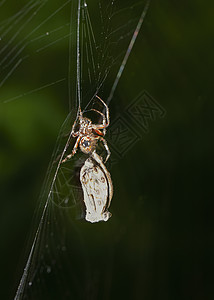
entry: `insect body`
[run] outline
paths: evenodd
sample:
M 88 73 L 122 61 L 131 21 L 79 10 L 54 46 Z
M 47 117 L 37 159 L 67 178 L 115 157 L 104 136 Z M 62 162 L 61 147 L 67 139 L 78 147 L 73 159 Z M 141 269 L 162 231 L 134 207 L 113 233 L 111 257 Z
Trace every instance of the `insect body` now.
M 85 162 L 81 169 L 80 175 L 80 179 L 83 191 L 84 197 L 84 201 L 86 208 L 86 212 L 85 219 L 92 223 L 102 221 L 107 221 L 111 217 L 111 213 L 108 210 L 113 194 L 113 187 L 110 174 L 107 170 L 100 156 L 94 151 L 91 156 Z

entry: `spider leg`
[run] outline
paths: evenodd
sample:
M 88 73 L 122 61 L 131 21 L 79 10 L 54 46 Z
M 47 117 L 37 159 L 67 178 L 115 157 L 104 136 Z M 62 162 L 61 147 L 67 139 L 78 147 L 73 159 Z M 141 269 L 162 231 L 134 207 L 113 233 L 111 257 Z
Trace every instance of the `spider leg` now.
M 106 118 L 104 114 L 99 111 L 95 109 L 89 109 L 95 111 L 96 112 L 102 116 L 103 118 L 103 125 L 107 126 L 106 127 L 109 125 L 106 125 Z
M 79 117 L 77 118 L 76 119 L 73 124 L 72 127 L 72 136 L 75 131 L 75 129 L 77 122 L 78 119 L 79 121 Z
M 79 131 L 75 132 L 75 128 L 77 124 L 77 123 L 79 120 L 79 119 L 83 117 L 82 114 L 81 108 L 79 106 L 77 116 L 72 126 L 72 131 L 71 132 L 73 137 L 74 137 L 78 136 L 79 132 L 77 132 Z
M 103 137 L 99 137 L 100 140 L 102 141 L 105 148 L 107 152 L 107 157 L 106 155 L 105 164 L 109 158 L 111 154 L 110 150 L 106 141 Z
M 110 150 L 106 141 L 102 136 L 94 136 L 95 139 L 100 140 L 102 141 L 105 148 L 107 152 L 107 157 L 106 155 L 105 164 L 109 158 L 111 154 Z
M 99 131 L 99 129 L 103 129 L 103 133 L 100 132 L 99 133 L 97 132 L 99 134 L 104 136 L 106 134 L 106 130 L 105 128 L 109 125 L 107 124 L 106 123 L 106 118 L 104 114 L 99 111 L 95 109 L 90 109 L 84 112 L 93 111 L 94 111 L 101 115 L 103 118 L 102 124 L 93 124 L 92 126 L 95 131 L 96 131 L 97 128 L 98 130 Z
M 84 113 L 86 113 L 90 111 L 94 111 L 101 115 L 103 118 L 103 125 L 106 125 L 106 116 L 101 112 L 96 109 L 92 108 L 91 109 L 85 110 Z
M 103 132 L 101 130 L 97 129 L 97 126 L 94 126 L 93 129 L 95 133 L 99 136 L 105 136 L 105 134 L 106 132 L 104 127 Z
M 106 110 L 106 121 L 107 119 L 106 127 L 109 125 L 110 121 L 109 113 L 109 109 L 106 103 L 97 95 L 96 94 L 96 98 L 100 100 L 104 106 Z
M 72 137 L 76 137 L 79 136 L 79 131 L 75 132 L 70 133 L 72 134 Z
M 68 160 L 72 158 L 70 157 L 73 157 L 75 154 L 77 150 L 81 137 L 80 135 L 79 135 L 73 148 L 72 153 L 66 156 L 64 160 L 62 160 L 62 163 L 64 163 Z

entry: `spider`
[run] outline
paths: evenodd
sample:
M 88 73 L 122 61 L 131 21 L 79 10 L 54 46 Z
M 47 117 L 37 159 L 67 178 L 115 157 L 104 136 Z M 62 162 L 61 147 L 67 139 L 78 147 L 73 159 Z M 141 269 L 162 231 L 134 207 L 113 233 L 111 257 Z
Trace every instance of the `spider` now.
M 108 127 L 110 122 L 109 113 L 109 109 L 105 102 L 98 96 L 96 94 L 96 98 L 99 99 L 104 106 L 106 110 L 106 116 L 101 112 L 95 109 L 90 109 L 101 115 L 103 119 L 102 124 L 93 124 L 91 120 L 89 118 L 83 117 L 83 114 L 80 108 L 79 110 L 79 114 L 77 119 L 74 123 L 72 127 L 72 131 L 71 133 L 73 137 L 77 137 L 76 141 L 71 154 L 67 155 L 67 157 L 61 162 L 63 163 L 72 158 L 75 154 L 79 146 L 81 151 L 86 154 L 90 154 L 95 150 L 98 140 L 102 141 L 107 153 L 107 158 L 106 156 L 105 162 L 107 161 L 110 155 L 111 154 L 106 141 L 103 137 L 105 136 L 106 132 L 106 127 Z M 77 121 L 79 125 L 79 130 L 75 132 L 75 128 L 77 125 Z

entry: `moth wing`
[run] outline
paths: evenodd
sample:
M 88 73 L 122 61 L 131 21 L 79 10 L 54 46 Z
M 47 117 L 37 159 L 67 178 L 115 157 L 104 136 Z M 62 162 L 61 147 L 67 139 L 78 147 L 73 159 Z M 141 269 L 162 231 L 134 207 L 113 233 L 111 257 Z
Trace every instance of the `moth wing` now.
M 95 161 L 89 158 L 85 162 L 81 170 L 80 175 L 80 179 L 83 191 L 84 201 L 86 208 L 86 220 L 92 222 L 97 222 L 103 220 L 108 221 L 106 220 L 110 217 L 110 213 L 106 209 L 108 203 L 109 197 L 109 187 L 108 180 L 103 170 L 100 166 L 95 163 Z

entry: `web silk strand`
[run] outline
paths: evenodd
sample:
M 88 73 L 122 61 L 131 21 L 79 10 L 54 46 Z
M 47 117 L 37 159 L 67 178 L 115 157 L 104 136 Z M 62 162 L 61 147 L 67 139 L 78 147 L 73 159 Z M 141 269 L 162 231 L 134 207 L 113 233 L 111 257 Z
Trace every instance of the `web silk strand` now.
M 81 107 L 80 88 L 80 21 L 81 5 L 81 0 L 78 1 L 78 5 L 77 22 L 77 96 L 78 100 L 79 108 Z
M 108 105 L 113 97 L 115 90 L 121 77 L 131 52 L 134 45 L 137 37 L 141 28 L 146 15 L 150 4 L 150 0 L 148 0 L 142 13 L 139 20 L 133 35 L 128 47 L 128 48 L 124 57 L 122 63 L 120 67 L 113 85 L 109 96 L 106 102 L 107 104 Z

